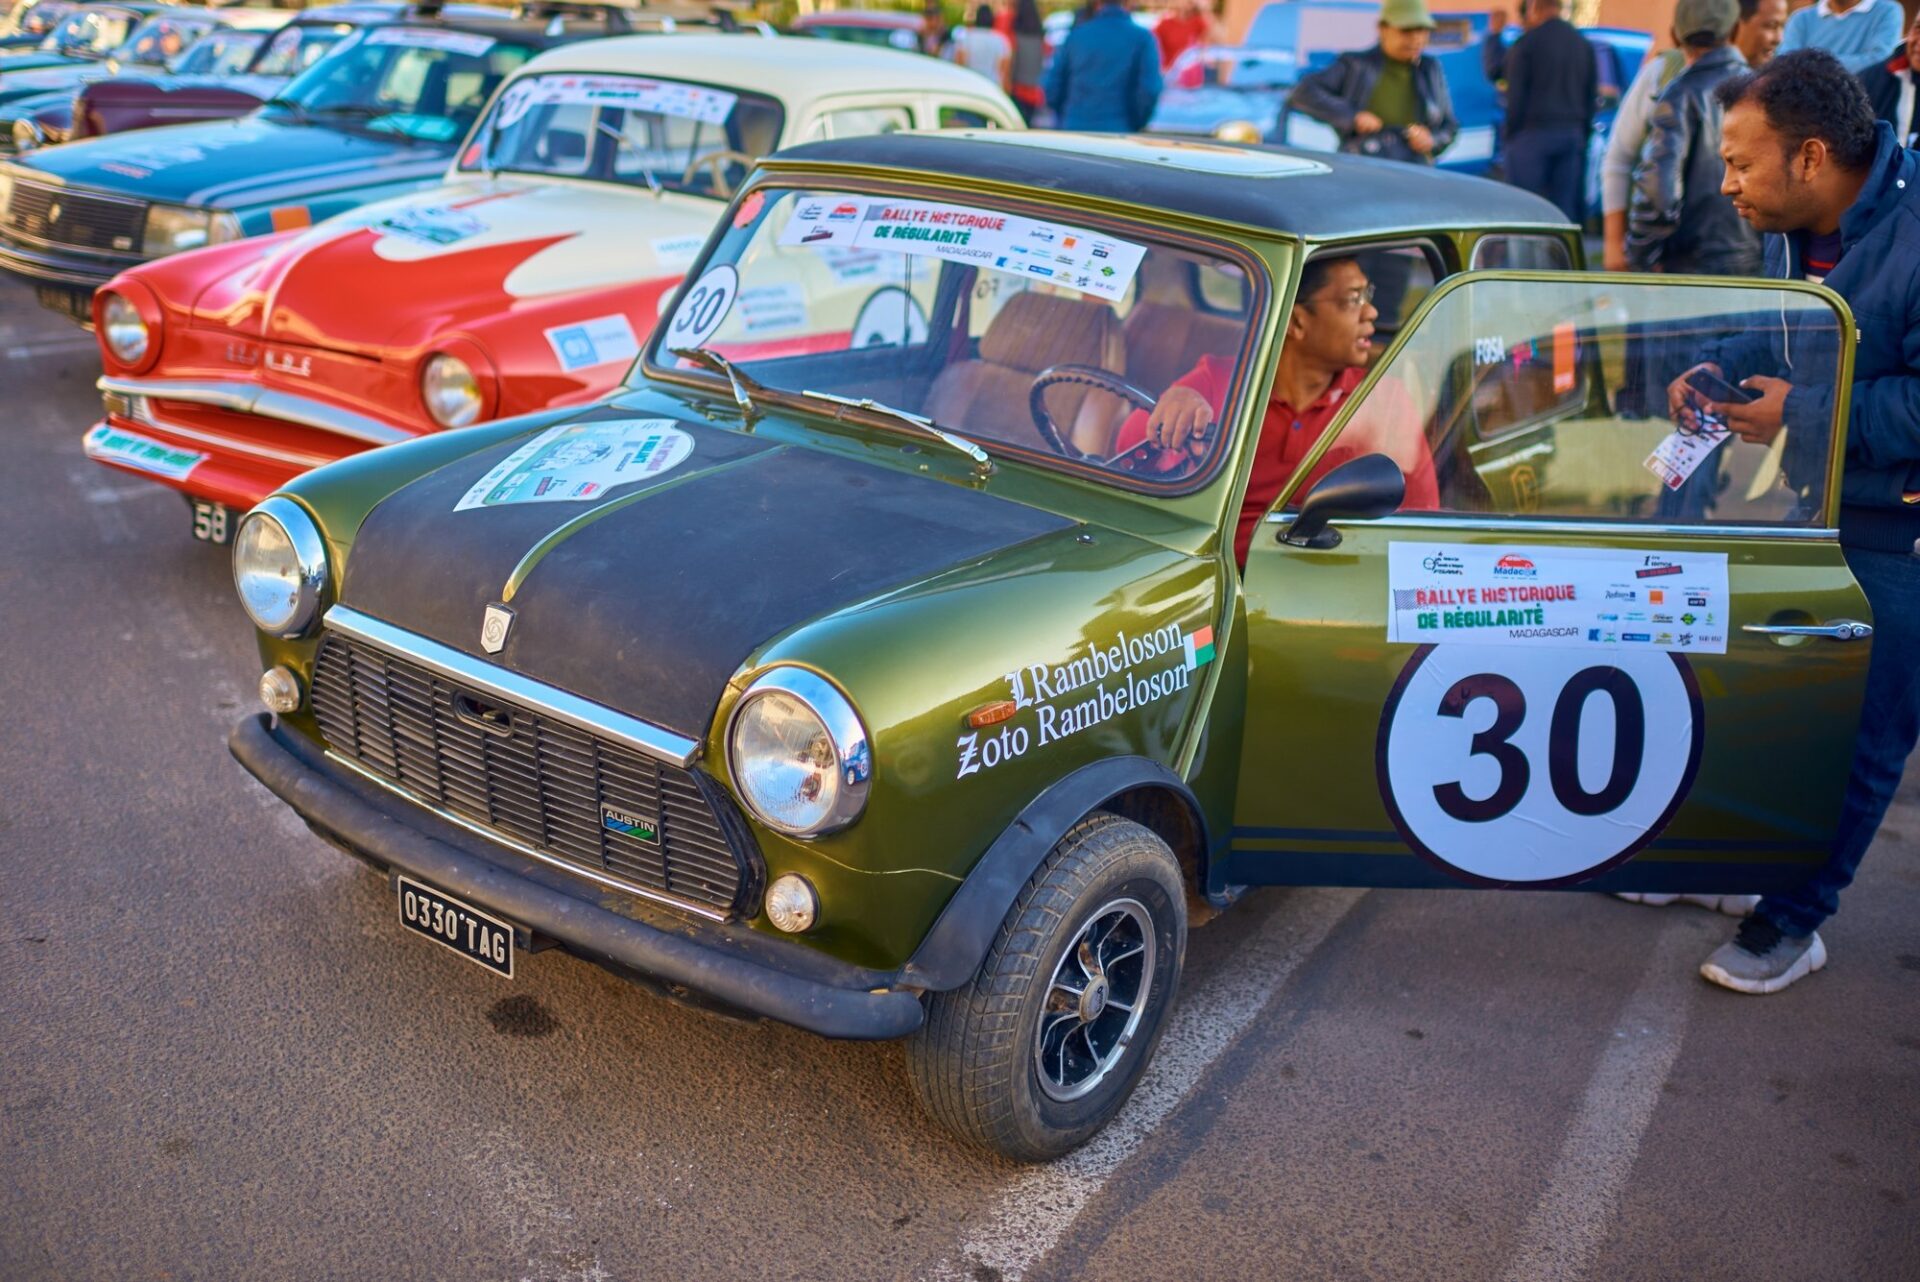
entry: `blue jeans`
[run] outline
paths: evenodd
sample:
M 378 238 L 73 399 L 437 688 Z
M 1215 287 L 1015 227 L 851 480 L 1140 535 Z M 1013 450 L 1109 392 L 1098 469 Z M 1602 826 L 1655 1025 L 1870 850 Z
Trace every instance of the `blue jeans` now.
M 1541 196 L 1558 206 L 1568 220 L 1577 224 L 1583 221 L 1588 137 L 1576 126 L 1549 126 L 1529 129 L 1506 139 L 1506 176 L 1510 183 Z
M 1872 606 L 1874 631 L 1861 722 L 1839 822 L 1827 862 L 1793 893 L 1765 896 L 1755 911 L 1792 937 L 1808 935 L 1837 910 L 1839 892 L 1851 883 L 1898 787 L 1907 759 L 1920 737 L 1920 556 L 1847 548 L 1846 560 Z

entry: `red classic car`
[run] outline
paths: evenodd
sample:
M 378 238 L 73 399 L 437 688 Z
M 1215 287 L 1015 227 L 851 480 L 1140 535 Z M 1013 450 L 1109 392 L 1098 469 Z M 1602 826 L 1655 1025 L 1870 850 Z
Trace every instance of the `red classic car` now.
M 196 502 L 195 534 L 225 542 L 229 508 L 249 508 L 298 473 L 370 447 L 481 421 L 594 400 L 616 387 L 733 191 L 758 156 L 802 140 L 955 125 L 1019 129 L 1013 102 L 978 74 L 897 51 L 735 35 L 613 37 L 546 52 L 512 74 L 460 151 L 444 186 L 361 207 L 317 225 L 160 258 L 117 275 L 93 297 L 106 415 L 84 439 L 90 458 L 180 489 Z M 823 297 L 846 314 L 842 344 L 869 345 L 923 333 L 931 278 L 883 279 L 871 251 L 838 248 L 819 256 L 820 277 L 752 291 L 733 301 L 755 342 L 777 349 Z

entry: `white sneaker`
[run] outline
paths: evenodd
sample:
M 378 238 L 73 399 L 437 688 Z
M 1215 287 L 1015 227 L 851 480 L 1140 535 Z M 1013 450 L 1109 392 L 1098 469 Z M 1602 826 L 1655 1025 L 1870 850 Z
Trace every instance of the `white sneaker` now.
M 1760 899 L 1759 895 L 1660 894 L 1648 893 L 1616 892 L 1617 898 L 1650 906 L 1667 906 L 1677 903 L 1692 904 L 1736 918 L 1744 918 L 1752 914 Z
M 1805 937 L 1784 936 L 1771 922 L 1755 916 L 1743 922 L 1735 938 L 1715 951 L 1702 965 L 1699 973 L 1711 982 L 1739 992 L 1758 995 L 1774 993 L 1823 968 L 1827 961 L 1826 947 L 1817 932 Z

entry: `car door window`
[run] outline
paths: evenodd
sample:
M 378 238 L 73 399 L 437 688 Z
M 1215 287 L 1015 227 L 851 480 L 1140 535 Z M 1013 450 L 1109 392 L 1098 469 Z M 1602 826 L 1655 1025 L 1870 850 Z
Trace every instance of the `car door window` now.
M 1492 234 L 1480 238 L 1474 245 L 1469 265 L 1472 270 L 1492 269 L 1557 271 L 1571 269 L 1573 265 L 1566 244 L 1558 238 L 1544 235 L 1522 235 Z
M 892 133 L 912 129 L 911 111 L 904 105 L 895 104 L 845 108 L 829 112 L 824 116 L 828 138 L 843 138 Z
M 1842 349 L 1839 318 L 1826 300 L 1799 286 L 1756 282 L 1679 289 L 1615 278 L 1570 275 L 1557 279 L 1462 279 L 1441 298 L 1363 392 L 1321 465 L 1374 450 L 1404 458 L 1417 442 L 1417 468 L 1431 467 L 1439 512 L 1520 518 L 1726 525 L 1813 526 L 1823 524 L 1832 405 Z M 1794 388 L 1782 430 L 1745 437 L 1730 430 L 1728 402 L 1756 394 L 1734 386 L 1752 378 Z M 1705 360 L 1721 371 L 1691 376 L 1707 409 L 1698 414 L 1670 412 L 1669 385 Z
M 1001 121 L 979 109 L 948 104 L 941 104 L 938 109 L 938 128 L 1000 128 Z

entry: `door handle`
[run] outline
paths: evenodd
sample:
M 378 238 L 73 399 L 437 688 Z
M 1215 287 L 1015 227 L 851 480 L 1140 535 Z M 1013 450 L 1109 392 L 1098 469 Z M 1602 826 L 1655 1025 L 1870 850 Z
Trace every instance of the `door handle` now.
M 1776 636 L 1790 636 L 1821 637 L 1838 641 L 1851 641 L 1871 637 L 1873 630 L 1872 626 L 1852 620 L 1842 619 L 1829 624 L 1788 625 L 1746 624 L 1742 626 L 1742 632 Z

